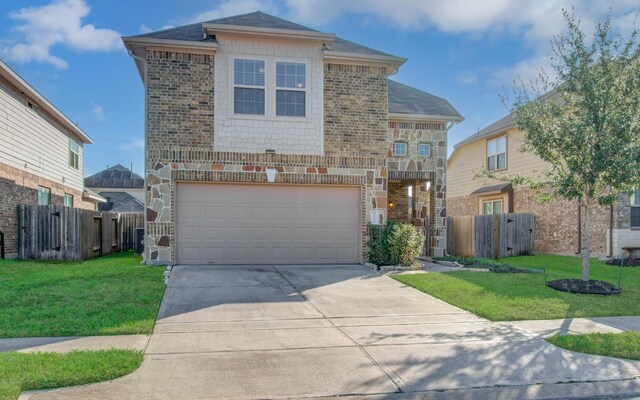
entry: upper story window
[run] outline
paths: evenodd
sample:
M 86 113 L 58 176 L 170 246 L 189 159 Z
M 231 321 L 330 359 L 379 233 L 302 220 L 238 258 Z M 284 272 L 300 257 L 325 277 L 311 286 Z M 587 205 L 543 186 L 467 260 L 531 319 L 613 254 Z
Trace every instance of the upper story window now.
M 506 149 L 507 139 L 506 135 L 487 141 L 487 168 L 489 171 L 500 170 L 506 169 Z
M 418 146 L 418 156 L 425 157 L 429 157 L 431 152 L 431 148 L 430 144 L 426 143 L 419 143 Z
M 265 60 L 234 59 L 234 113 L 238 114 L 261 115 L 265 115 Z
M 43 187 L 39 187 L 38 190 L 38 205 L 49 205 L 51 200 L 51 192 L 49 188 Z
M 631 228 L 640 228 L 640 189 L 636 189 L 631 195 L 630 204 L 631 208 L 630 219 L 630 224 Z
M 279 116 L 305 117 L 306 111 L 306 66 L 304 63 L 284 62 L 276 62 L 276 115 Z
M 66 194 L 64 196 L 64 206 L 69 207 L 73 207 L 73 196 L 74 195 Z
M 308 80 L 308 62 L 281 60 L 265 56 L 264 59 L 233 58 L 233 90 L 232 94 L 233 114 L 238 115 L 262 116 L 269 119 L 290 118 L 307 118 Z
M 79 145 L 77 141 L 71 138 L 69 138 L 69 166 L 75 169 L 78 169 L 79 165 Z
M 407 143 L 400 142 L 396 142 L 395 144 L 394 142 L 394 155 L 397 156 L 406 156 L 407 154 Z

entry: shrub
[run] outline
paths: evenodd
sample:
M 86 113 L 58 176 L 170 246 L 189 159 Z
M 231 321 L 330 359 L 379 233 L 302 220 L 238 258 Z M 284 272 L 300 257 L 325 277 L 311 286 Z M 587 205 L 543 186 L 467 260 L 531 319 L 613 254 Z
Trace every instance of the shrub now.
M 420 233 L 410 224 L 389 221 L 386 225 L 382 226 L 370 225 L 369 229 L 370 237 L 367 243 L 368 247 L 367 257 L 369 262 L 379 265 L 412 265 L 416 257 L 419 256 L 424 242 L 424 236 Z

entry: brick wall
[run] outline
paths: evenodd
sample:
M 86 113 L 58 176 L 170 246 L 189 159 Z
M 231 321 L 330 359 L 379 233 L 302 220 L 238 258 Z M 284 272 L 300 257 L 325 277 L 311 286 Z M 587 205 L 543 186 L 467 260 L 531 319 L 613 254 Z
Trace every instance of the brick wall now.
M 393 202 L 393 206 L 388 207 L 388 219 L 393 221 L 410 222 L 412 217 L 409 213 L 409 198 L 407 190 L 407 187 L 414 183 L 410 181 L 406 182 L 401 182 L 393 181 L 388 183 L 388 201 Z
M 324 150 L 326 155 L 343 154 L 364 154 L 382 156 L 386 155 L 387 144 L 386 139 L 388 111 L 388 85 L 386 68 L 380 67 L 333 64 L 324 64 Z
M 147 146 L 184 146 L 210 148 L 213 144 L 214 122 L 214 55 L 181 53 L 160 51 L 147 51 L 147 129 L 146 134 Z
M 65 194 L 74 195 L 74 207 L 94 210 L 95 203 L 84 201 L 81 192 L 38 176 L 0 163 L 0 209 L 0 229 L 5 235 L 5 252 L 7 257 L 17 257 L 18 241 L 17 208 L 18 204 L 37 205 L 38 201 L 38 187 L 43 186 L 51 189 L 51 204 L 63 205 Z

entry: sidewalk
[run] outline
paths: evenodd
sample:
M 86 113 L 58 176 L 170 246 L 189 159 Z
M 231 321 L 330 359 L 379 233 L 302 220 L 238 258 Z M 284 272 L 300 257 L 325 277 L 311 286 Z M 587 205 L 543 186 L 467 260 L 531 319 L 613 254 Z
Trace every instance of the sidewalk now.
M 16 351 L 25 353 L 36 352 L 46 352 L 65 353 L 78 350 L 85 350 L 94 351 L 98 350 L 121 349 L 144 351 L 151 335 L 116 335 L 114 336 L 84 336 L 56 337 L 18 338 L 0 339 L 0 352 Z

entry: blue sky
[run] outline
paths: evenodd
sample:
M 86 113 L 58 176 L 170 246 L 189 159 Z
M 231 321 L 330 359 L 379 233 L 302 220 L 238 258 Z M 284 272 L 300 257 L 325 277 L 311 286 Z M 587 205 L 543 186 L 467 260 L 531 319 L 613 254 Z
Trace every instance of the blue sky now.
M 133 62 L 124 50 L 119 37 L 200 21 L 260 10 L 396 55 L 410 59 L 392 78 L 448 99 L 467 119 L 449 132 L 450 151 L 454 144 L 506 114 L 507 110 L 499 95 L 509 88 L 516 77 L 535 78 L 540 68 L 549 65 L 550 39 L 564 28 L 560 9 L 574 6 L 588 32 L 593 23 L 611 11 L 614 27 L 621 32 L 631 31 L 640 0 L 538 0 L 534 2 L 519 0 L 245 0 L 231 1 L 163 0 L 109 1 L 87 0 L 14 0 L 0 2 L 0 57 L 91 136 L 95 143 L 86 147 L 85 174 L 89 175 L 117 162 L 127 166 L 133 163 L 134 170 L 141 173 L 143 164 L 144 106 L 143 87 Z

